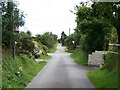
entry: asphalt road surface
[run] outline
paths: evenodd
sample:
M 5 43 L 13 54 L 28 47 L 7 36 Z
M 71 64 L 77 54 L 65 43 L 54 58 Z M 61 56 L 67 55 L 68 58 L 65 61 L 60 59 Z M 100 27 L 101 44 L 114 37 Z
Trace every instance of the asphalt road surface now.
M 59 45 L 58 44 L 57 50 L 54 54 L 50 54 L 52 55 L 52 59 L 47 62 L 46 66 L 39 72 L 27 86 L 26 88 L 94 88 L 94 87 L 87 77 L 86 75 L 86 71 L 90 70 L 94 70 L 94 68 L 93 67 L 83 66 L 76 64 L 70 56 L 70 54 L 65 52 L 63 47 Z

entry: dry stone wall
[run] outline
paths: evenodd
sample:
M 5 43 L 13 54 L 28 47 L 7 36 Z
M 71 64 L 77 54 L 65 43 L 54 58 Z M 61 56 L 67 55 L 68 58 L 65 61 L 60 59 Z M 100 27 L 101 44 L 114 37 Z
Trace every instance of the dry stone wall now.
M 88 65 L 91 65 L 100 66 L 104 64 L 103 54 L 106 52 L 103 51 L 96 51 L 91 54 L 89 54 L 88 63 Z

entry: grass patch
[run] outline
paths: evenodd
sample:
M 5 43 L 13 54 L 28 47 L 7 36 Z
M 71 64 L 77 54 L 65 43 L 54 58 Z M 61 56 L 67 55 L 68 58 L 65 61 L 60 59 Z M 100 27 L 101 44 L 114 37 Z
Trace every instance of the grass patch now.
M 88 54 L 82 50 L 80 49 L 76 50 L 72 55 L 71 53 L 71 56 L 76 63 L 83 65 L 87 65 L 88 59 Z
M 39 59 L 51 59 L 53 57 L 48 55 L 48 54 L 40 54 Z
M 115 89 L 114 88 L 119 88 L 117 87 L 119 86 L 118 83 L 118 79 L 119 81 L 118 76 L 118 55 L 113 53 L 109 53 L 105 55 L 104 56 L 105 63 L 104 66 L 100 69 L 95 71 L 91 71 L 87 73 L 87 75 L 96 88 L 98 88 L 98 90 L 106 90 L 103 88 L 113 88 L 113 89 L 111 90 L 117 90 Z M 110 89 L 106 89 L 108 90 Z
M 57 44 L 54 44 L 53 47 L 47 50 L 48 53 L 54 53 L 57 49 Z
M 73 53 L 74 51 L 75 50 L 70 50 L 66 47 L 64 50 L 66 51 L 64 52 Z
M 110 72 L 107 70 L 95 70 L 97 71 L 93 71 L 87 72 L 88 79 L 89 78 L 96 88 L 99 88 L 96 90 L 105 90 L 105 88 L 118 88 L 118 73 L 116 71 L 112 71 Z
M 17 56 L 15 60 L 10 57 L 3 57 L 2 68 L 2 88 L 24 88 L 32 79 L 44 66 L 46 63 L 44 62 L 36 63 L 32 58 L 28 58 L 26 55 L 20 55 L 22 56 Z

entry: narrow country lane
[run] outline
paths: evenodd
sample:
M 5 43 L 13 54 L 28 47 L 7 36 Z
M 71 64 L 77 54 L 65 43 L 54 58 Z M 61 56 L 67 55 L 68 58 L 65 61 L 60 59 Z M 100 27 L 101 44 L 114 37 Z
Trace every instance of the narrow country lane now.
M 86 71 L 95 69 L 92 67 L 82 66 L 75 63 L 70 56 L 70 54 L 65 52 L 63 47 L 59 45 L 58 44 L 57 51 L 53 54 L 52 55 L 52 59 L 48 61 L 48 62 L 44 68 L 39 72 L 27 86 L 26 88 L 94 88 L 94 87 L 86 76 Z

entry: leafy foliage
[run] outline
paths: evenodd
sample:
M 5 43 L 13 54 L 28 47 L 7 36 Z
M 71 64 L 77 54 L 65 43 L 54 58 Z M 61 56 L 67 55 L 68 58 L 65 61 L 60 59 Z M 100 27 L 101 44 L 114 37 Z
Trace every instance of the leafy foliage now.
M 23 26 L 24 24 L 24 18 L 23 20 L 24 16 L 23 13 L 19 12 L 21 11 L 17 8 L 17 5 L 13 2 L 2 2 L 2 7 L 3 5 L 2 10 L 2 34 L 3 40 L 2 38 L 3 42 L 2 44 L 4 49 L 5 48 L 11 49 L 13 47 L 11 47 L 13 43 L 14 40 L 15 42 L 17 35 L 16 33 L 15 33 L 19 26 Z
M 64 30 L 61 34 L 61 39 L 60 39 L 63 46 L 65 45 L 65 40 L 67 37 L 67 36 L 64 32 Z
M 119 22 L 120 18 L 120 5 L 119 7 L 120 2 L 110 2 L 106 3 L 100 2 L 99 3 L 95 3 L 92 5 L 94 12 L 94 14 L 103 20 L 106 21 L 116 28 L 116 29 L 118 36 L 118 43 L 120 43 L 120 35 L 119 37 L 120 33 L 120 29 L 119 24 L 120 26 L 120 20 Z
M 30 34 L 24 32 L 20 32 L 19 35 L 19 39 L 17 45 L 18 50 L 17 48 L 18 51 L 19 49 L 19 53 L 30 54 L 34 53 L 34 49 L 35 47 L 33 42 L 31 41 L 33 40 L 31 36 L 30 35 Z
M 57 39 L 57 35 L 47 32 L 42 35 L 37 35 L 37 40 L 40 41 L 41 41 L 41 43 L 49 48 L 49 49 L 53 47 L 54 45 L 55 43 L 56 45 Z
M 75 46 L 76 48 L 75 43 L 74 34 L 72 34 L 68 36 L 67 37 L 65 40 L 65 44 L 68 50 L 71 51 L 75 50 Z
M 79 49 L 75 50 L 76 51 L 72 54 L 71 55 L 71 56 L 74 60 L 76 63 L 83 65 L 87 65 L 88 58 L 88 54 L 84 51 L 82 49 Z

